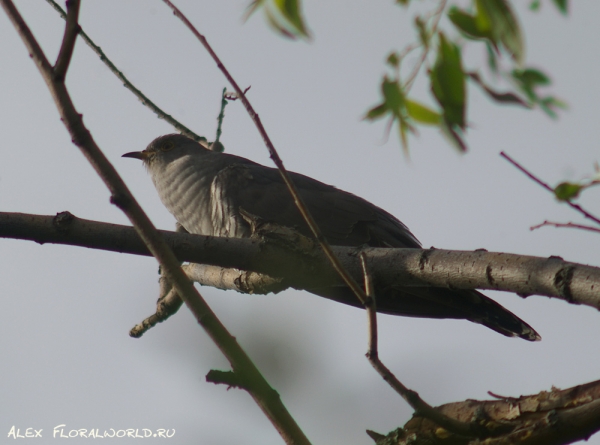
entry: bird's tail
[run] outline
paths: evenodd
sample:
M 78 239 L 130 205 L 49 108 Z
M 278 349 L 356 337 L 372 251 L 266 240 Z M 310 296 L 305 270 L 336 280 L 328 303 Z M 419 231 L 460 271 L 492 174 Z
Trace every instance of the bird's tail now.
M 541 341 L 541 336 L 528 324 L 496 302 L 478 291 L 429 287 L 394 287 L 376 290 L 376 306 L 378 312 L 396 315 L 423 318 L 437 318 L 466 319 L 475 323 L 481 324 L 501 334 L 510 337 L 517 337 L 530 341 Z M 344 303 L 360 307 L 358 300 L 347 287 L 336 287 L 338 288 L 314 289 L 310 292 Z
M 472 316 L 466 318 L 473 322 L 481 324 L 503 335 L 510 337 L 518 337 L 530 341 L 540 341 L 541 337 L 531 326 L 511 312 L 493 300 L 476 291 L 464 291 L 467 292 L 472 292 L 477 294 L 477 298 L 481 300 L 477 309 Z

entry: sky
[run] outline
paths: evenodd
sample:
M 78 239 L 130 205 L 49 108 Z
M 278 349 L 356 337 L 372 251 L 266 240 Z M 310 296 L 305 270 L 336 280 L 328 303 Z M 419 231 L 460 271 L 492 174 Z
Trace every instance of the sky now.
M 399 217 L 427 247 L 465 250 L 482 249 L 546 257 L 554 254 L 570 261 L 599 266 L 600 237 L 588 232 L 556 228 L 528 229 L 544 220 L 582 222 L 581 218 L 498 156 L 504 150 L 552 185 L 589 176 L 598 157 L 598 57 L 594 57 L 600 37 L 598 2 L 573 2 L 569 17 L 562 17 L 548 1 L 537 14 L 520 5 L 517 10 L 526 35 L 528 65 L 544 69 L 554 81 L 551 91 L 570 105 L 555 121 L 540 112 L 494 105 L 474 87 L 469 87 L 467 154 L 456 153 L 436 130 L 424 129 L 410 140 L 410 159 L 404 157 L 395 133 L 386 141 L 384 124 L 361 121 L 364 112 L 379 101 L 379 85 L 388 51 L 402 48 L 414 40 L 411 15 L 391 2 L 305 1 L 305 16 L 314 39 L 295 43 L 273 34 L 260 13 L 242 22 L 247 0 L 218 1 L 176 1 L 182 10 L 207 38 L 240 85 L 251 88 L 248 94 L 287 168 L 357 194 Z M 156 260 L 88 249 L 4 239 L 0 241 L 0 282 L 4 314 L 0 329 L 0 437 L 7 437 L 12 428 L 43 430 L 37 443 L 50 441 L 55 427 L 71 430 L 175 429 L 169 444 L 281 443 L 280 437 L 246 393 L 204 382 L 210 369 L 228 369 L 228 364 L 185 308 L 138 340 L 128 337 L 128 330 L 153 312 L 158 293 Z M 283 401 L 313 443 L 369 444 L 366 428 L 385 434 L 408 421 L 412 411 L 380 378 L 366 361 L 366 313 L 297 290 L 259 297 L 201 287 L 202 295 L 281 395 Z M 488 399 L 487 391 L 512 396 L 577 385 L 600 378 L 600 358 L 591 339 L 600 338 L 600 316 L 594 309 L 536 296 L 524 300 L 510 293 L 485 292 L 532 325 L 544 339 L 536 344 L 506 337 L 467 321 L 379 317 L 381 358 L 399 379 L 434 405 L 471 398 Z M 110 203 L 107 189 L 71 142 L 42 79 L 5 14 L 0 14 L 0 210 L 48 215 L 67 210 L 83 218 L 129 225 L 124 215 Z M 80 24 L 121 70 L 155 102 L 198 133 L 214 139 L 221 92 L 227 83 L 203 48 L 159 0 L 83 1 Z M 67 81 L 73 100 L 97 142 L 159 229 L 173 229 L 175 221 L 162 205 L 141 163 L 120 155 L 143 149 L 155 137 L 175 131 L 128 92 L 82 41 L 77 42 Z M 222 138 L 226 151 L 271 166 L 259 135 L 240 103 L 227 106 Z M 49 58 L 55 60 L 63 34 L 63 21 L 46 2 L 15 1 Z M 470 45 L 465 56 L 470 67 L 483 63 L 483 48 Z M 580 203 L 597 214 L 599 191 L 590 189 Z M 415 98 L 433 105 L 422 77 L 413 88 Z M 600 445 L 600 435 L 588 441 Z

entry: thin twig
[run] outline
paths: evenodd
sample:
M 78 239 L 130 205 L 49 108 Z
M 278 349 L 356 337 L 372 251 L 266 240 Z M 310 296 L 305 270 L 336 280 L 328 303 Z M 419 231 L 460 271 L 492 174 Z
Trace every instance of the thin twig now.
M 503 151 L 499 154 L 508 161 L 514 166 L 535 182 L 547 190 L 555 196 L 554 189 L 526 169 L 522 166 L 516 161 Z M 570 200 L 564 200 L 568 205 L 577 211 L 584 215 L 584 217 L 590 219 L 596 223 L 600 225 L 600 218 L 593 215 L 584 209 L 579 205 L 574 203 Z
M 224 110 L 228 103 L 227 94 L 227 89 L 223 88 L 221 101 L 220 112 L 217 119 L 218 123 L 215 140 L 210 145 L 211 150 L 216 151 L 223 152 L 223 147 L 220 142 L 220 138 L 222 133 L 222 125 L 224 118 Z
M 366 254 L 361 251 L 360 258 L 363 271 L 365 289 L 368 299 L 365 308 L 367 312 L 368 319 L 369 339 L 369 348 L 366 356 L 373 367 L 380 375 L 415 411 L 415 415 L 425 417 L 435 422 L 447 430 L 463 436 L 474 436 L 485 437 L 485 431 L 476 432 L 469 423 L 462 422 L 445 415 L 431 406 L 421 399 L 417 392 L 409 389 L 398 380 L 395 376 L 381 361 L 378 355 L 377 317 L 374 291 L 372 279 L 368 270 L 366 258 Z
M 78 18 L 80 6 L 80 0 L 67 0 L 66 4 L 67 10 L 66 24 L 63 39 L 57 60 L 54 67 L 54 73 L 56 77 L 64 80 L 71 60 L 77 36 L 80 29 L 78 23 Z
M 206 138 L 198 135 L 181 123 L 165 112 L 160 108 L 131 83 L 125 76 L 112 62 L 105 54 L 99 46 L 95 44 L 87 34 L 79 27 L 79 34 L 86 43 L 100 58 L 103 63 L 123 82 L 123 86 L 132 92 L 141 102 L 145 106 L 152 110 L 159 118 L 164 120 L 170 124 L 181 133 L 199 142 L 207 142 Z M 63 9 L 53 0 L 46 0 L 60 15 L 63 19 L 67 20 L 67 15 Z
M 600 233 L 600 228 L 598 228 L 591 226 L 580 224 L 570 222 L 566 223 L 551 222 L 546 220 L 545 222 L 530 227 L 530 230 L 535 230 L 545 226 L 552 226 L 558 228 L 572 228 L 591 231 Z
M 371 274 L 368 272 L 367 259 L 365 252 L 360 252 L 360 258 L 363 272 L 365 291 L 368 298 L 365 308 L 368 316 L 368 347 L 367 358 L 371 359 L 371 357 L 378 357 L 378 337 L 377 318 L 375 294 L 373 282 Z
M 180 10 L 170 0 L 163 0 L 173 11 L 174 15 L 180 19 L 196 37 L 205 48 L 233 87 L 260 133 L 273 161 L 277 167 L 301 214 L 313 234 L 323 249 L 326 255 L 331 262 L 336 271 L 361 302 L 364 305 L 367 300 L 363 290 L 358 284 L 343 267 L 338 259 L 333 252 L 326 239 L 308 210 L 304 202 L 293 183 L 266 131 L 264 128 L 258 115 L 251 105 L 246 96 L 209 44 L 206 38 L 200 33 Z
M 148 248 L 159 262 L 164 273 L 170 280 L 197 320 L 226 357 L 249 393 L 276 427 L 288 444 L 309 444 L 308 440 L 284 406 L 278 394 L 266 381 L 235 339 L 221 323 L 184 273 L 177 258 L 136 201 L 126 185 L 95 142 L 91 134 L 84 124 L 81 115 L 76 110 L 63 80 L 56 78 L 54 71 L 38 43 L 11 0 L 0 0 L 0 3 L 22 39 L 48 87 L 53 97 L 62 120 L 70 134 L 73 142 L 82 152 L 104 182 L 111 194 L 111 201 L 125 213 Z
M 430 49 L 430 45 L 426 45 L 423 49 L 422 55 L 410 74 L 404 83 L 403 87 L 406 95 L 411 88 L 414 81 L 417 75 L 420 71 L 427 58 Z M 433 12 L 434 21 L 432 25 L 430 32 L 432 36 L 437 30 L 441 18 L 445 9 L 448 0 L 441 0 L 439 5 L 437 9 Z

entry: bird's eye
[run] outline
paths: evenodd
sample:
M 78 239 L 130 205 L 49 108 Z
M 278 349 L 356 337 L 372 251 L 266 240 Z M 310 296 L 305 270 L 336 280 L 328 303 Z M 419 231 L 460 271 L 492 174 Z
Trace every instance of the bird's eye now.
M 170 141 L 166 141 L 159 147 L 161 151 L 166 152 L 172 150 L 175 146 L 174 142 Z

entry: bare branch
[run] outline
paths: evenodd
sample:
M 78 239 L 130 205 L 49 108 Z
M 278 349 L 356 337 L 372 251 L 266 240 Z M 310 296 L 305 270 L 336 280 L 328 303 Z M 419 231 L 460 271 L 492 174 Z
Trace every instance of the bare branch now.
M 62 43 L 56 63 L 54 67 L 54 73 L 57 80 L 64 82 L 66 75 L 72 56 L 77 36 L 80 29 L 78 22 L 78 18 L 80 6 L 80 0 L 67 0 L 66 4 L 67 8 L 67 15 L 64 35 Z
M 28 27 L 10 0 L 0 0 L 0 3 L 21 37 L 46 83 L 53 97 L 62 120 L 70 134 L 73 142 L 81 151 L 105 183 L 111 194 L 111 202 L 116 205 L 125 213 L 148 248 L 159 262 L 164 273 L 169 277 L 178 293 L 192 312 L 197 320 L 229 361 L 233 370 L 244 383 L 249 393 L 274 425 L 288 444 L 309 444 L 308 440 L 284 406 L 278 394 L 266 381 L 235 339 L 220 322 L 182 270 L 176 257 L 134 198 L 123 181 L 97 145 L 73 104 L 70 96 L 63 82 L 57 82 L 45 55 Z
M 183 266 L 184 271 L 191 280 L 200 284 L 226 290 L 235 290 L 241 293 L 250 294 L 266 294 L 271 292 L 276 293 L 288 287 L 281 278 L 273 278 L 267 275 L 251 271 L 246 271 L 235 268 L 226 268 L 218 266 L 192 263 Z M 156 312 L 130 330 L 130 336 L 138 338 L 157 324 L 164 321 L 179 310 L 182 302 L 177 293 L 171 288 L 164 289 L 163 282 L 167 281 L 165 277 L 161 277 L 161 289 Z
M 530 230 L 535 230 L 545 226 L 552 226 L 558 228 L 572 228 L 590 231 L 595 232 L 600 232 L 600 229 L 596 227 L 580 224 L 570 222 L 566 223 L 551 222 L 546 220 L 545 222 L 530 227 Z
M 451 417 L 463 421 L 475 421 L 486 427 L 494 429 L 495 434 L 485 440 L 485 445 L 509 445 L 518 443 L 524 445 L 558 445 L 571 443 L 580 440 L 585 440 L 600 429 L 600 380 L 562 390 L 553 387 L 551 391 L 543 391 L 538 394 L 515 398 L 509 397 L 498 400 L 481 401 L 469 400 L 447 404 L 434 408 Z M 483 442 L 476 440 L 466 440 L 441 429 L 434 423 L 420 416 L 415 416 L 402 427 L 394 431 L 385 438 L 378 439 L 378 444 L 388 444 L 390 438 L 394 438 L 393 443 L 397 445 L 422 445 L 436 443 L 471 445 L 478 445 Z
M 146 332 L 157 324 L 167 320 L 170 316 L 175 314 L 179 310 L 183 303 L 183 301 L 179 296 L 176 290 L 173 287 L 166 295 L 158 300 L 156 312 L 135 326 L 130 330 L 129 335 L 134 338 L 139 338 Z
M 79 26 L 79 34 L 88 46 L 99 56 L 101 60 L 109 69 L 118 78 L 123 82 L 123 86 L 132 92 L 141 102 L 145 106 L 154 112 L 159 118 L 164 120 L 170 124 L 181 133 L 201 143 L 206 143 L 206 138 L 198 135 L 168 114 L 159 107 L 131 83 L 126 77 L 112 62 L 105 54 L 99 46 L 95 44 L 87 34 Z M 60 15 L 63 19 L 67 20 L 67 15 L 63 9 L 53 0 L 46 0 Z
M 483 437 L 490 434 L 482 429 L 478 431 L 472 427 L 469 423 L 459 421 L 445 415 L 428 404 L 414 391 L 409 389 L 399 381 L 393 373 L 383 364 L 378 355 L 377 312 L 376 314 L 375 292 L 372 278 L 367 265 L 366 256 L 363 251 L 360 256 L 361 264 L 363 271 L 365 288 L 368 299 L 365 308 L 367 312 L 368 319 L 369 339 L 369 348 L 366 356 L 373 367 L 388 384 L 415 410 L 415 414 L 429 419 L 452 432 L 460 435 L 478 437 Z
M 554 190 L 547 184 L 538 178 L 532 173 L 526 169 L 504 152 L 501 152 L 500 155 L 510 162 L 514 166 L 534 181 L 554 195 Z M 571 207 L 582 214 L 585 217 L 593 221 L 598 224 L 600 224 L 600 219 L 590 213 L 584 209 L 579 205 L 574 203 L 570 200 L 564 201 Z
M 365 291 L 368 298 L 365 308 L 368 316 L 368 347 L 367 358 L 374 357 L 378 357 L 378 332 L 377 323 L 376 300 L 376 295 L 373 283 L 372 276 L 368 270 L 367 259 L 365 252 L 361 252 L 360 257 L 364 280 Z
M 504 253 L 488 252 L 484 250 L 469 251 L 375 248 L 363 249 L 374 282 L 383 288 L 390 285 L 451 287 L 461 289 L 487 289 L 514 292 L 524 296 L 536 294 L 564 300 L 572 304 L 581 304 L 600 309 L 600 268 L 565 261 L 558 257 L 544 258 Z M 285 279 L 280 285 L 309 290 L 316 288 L 341 285 L 341 280 L 323 253 L 317 247 L 300 250 L 289 248 L 299 243 L 285 243 L 275 239 L 262 238 L 248 239 L 224 238 L 160 231 L 163 238 L 173 250 L 179 260 L 250 271 Z M 0 237 L 29 240 L 42 244 L 47 243 L 64 244 L 138 255 L 151 255 L 133 228 L 125 226 L 80 219 L 67 212 L 52 216 L 0 212 Z M 364 277 L 358 255 L 362 250 L 350 247 L 333 246 L 334 254 L 340 258 L 343 266 L 359 281 Z

